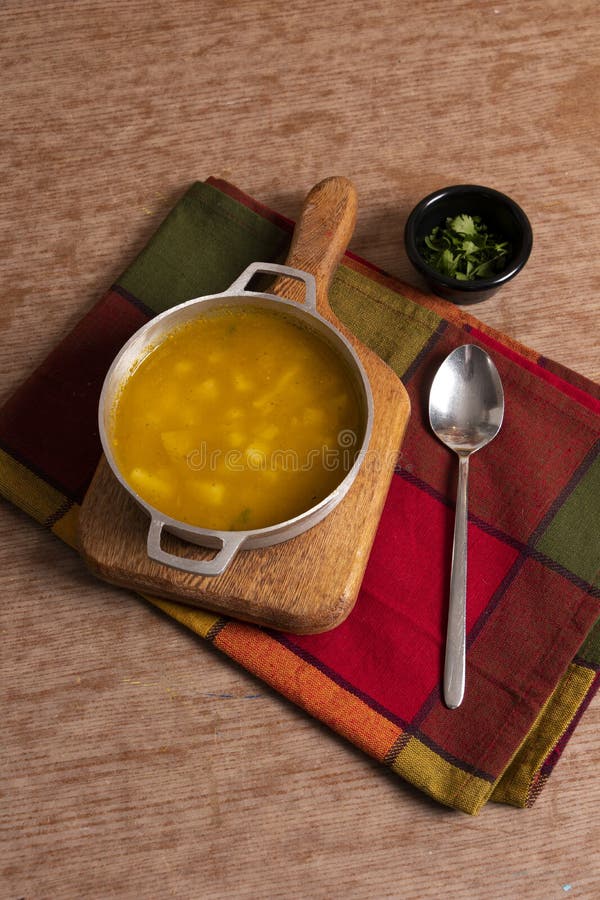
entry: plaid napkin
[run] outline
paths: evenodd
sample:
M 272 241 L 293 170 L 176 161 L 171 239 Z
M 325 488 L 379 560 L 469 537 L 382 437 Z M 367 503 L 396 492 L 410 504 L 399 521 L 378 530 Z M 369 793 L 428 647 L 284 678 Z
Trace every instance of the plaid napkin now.
M 314 716 L 440 802 L 476 814 L 488 799 L 524 806 L 534 802 L 600 681 L 600 603 L 598 517 L 600 490 L 599 439 L 600 391 L 594 384 L 500 335 L 455 307 L 397 282 L 348 253 L 331 289 L 331 305 L 350 329 L 393 367 L 411 393 L 412 417 L 356 606 L 344 623 L 328 633 L 310 636 L 277 633 L 170 602 L 147 598 Z M 0 492 L 75 547 L 78 509 L 101 453 L 95 415 L 103 376 L 121 344 L 150 316 L 185 299 L 222 290 L 251 262 L 284 259 L 292 225 L 223 181 L 193 184 L 134 263 L 0 411 Z M 499 437 L 473 459 L 470 493 L 467 691 L 462 707 L 448 711 L 440 698 L 456 468 L 455 456 L 431 435 L 426 416 L 428 388 L 437 366 L 451 349 L 467 341 L 489 350 L 502 376 L 506 398 L 506 418 Z

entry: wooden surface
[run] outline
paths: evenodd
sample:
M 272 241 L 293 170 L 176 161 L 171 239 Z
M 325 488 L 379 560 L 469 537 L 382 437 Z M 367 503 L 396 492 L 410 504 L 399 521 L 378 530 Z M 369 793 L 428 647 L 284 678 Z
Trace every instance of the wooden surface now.
M 0 367 L 4 398 L 120 273 L 193 179 L 222 174 L 282 213 L 295 217 L 306 190 L 327 174 L 346 174 L 359 189 L 359 216 L 351 248 L 396 275 L 417 283 L 402 250 L 402 229 L 409 210 L 424 194 L 441 185 L 467 180 L 490 185 L 515 196 L 531 218 L 535 238 L 531 260 L 515 281 L 473 311 L 483 320 L 590 377 L 599 379 L 598 150 L 598 14 L 596 2 L 347 2 L 117 3 L 4 1 L 0 7 L 2 117 Z M 475 819 L 440 808 L 284 701 L 212 649 L 126 592 L 97 583 L 75 554 L 5 503 L 0 510 L 3 721 L 0 896 L 8 898 L 430 898 L 595 898 L 599 897 L 600 701 L 595 699 L 537 804 L 527 812 L 490 805 Z
M 315 633 L 331 630 L 347 618 L 356 601 L 410 413 L 410 403 L 406 389 L 394 371 L 344 327 L 329 306 L 328 289 L 355 226 L 357 201 L 355 188 L 348 179 L 333 177 L 322 180 L 308 193 L 299 216 L 286 264 L 315 276 L 317 311 L 344 332 L 354 347 L 368 376 L 373 402 L 372 430 L 365 458 L 347 495 L 322 521 L 293 540 L 260 549 L 239 551 L 221 576 L 204 577 L 178 570 L 148 558 L 147 539 L 150 520 L 115 478 L 103 456 L 80 511 L 79 551 L 94 574 L 114 584 L 214 611 L 265 626 L 297 633 Z M 306 289 L 301 282 L 284 276 L 277 279 L 271 290 L 275 294 L 301 303 Z M 163 544 L 168 552 L 191 559 L 209 559 L 215 554 L 174 540 L 165 534 Z

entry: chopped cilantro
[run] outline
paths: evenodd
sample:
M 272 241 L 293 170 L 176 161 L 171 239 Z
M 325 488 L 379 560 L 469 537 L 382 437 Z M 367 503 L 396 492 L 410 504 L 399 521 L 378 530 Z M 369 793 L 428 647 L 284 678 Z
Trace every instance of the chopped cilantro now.
M 461 214 L 453 218 L 447 217 L 443 226 L 436 226 L 424 240 L 421 250 L 421 254 L 425 262 L 440 273 L 461 280 L 472 280 L 492 277 L 504 268 L 510 249 L 510 244 L 501 237 L 490 232 L 479 216 L 473 215 Z

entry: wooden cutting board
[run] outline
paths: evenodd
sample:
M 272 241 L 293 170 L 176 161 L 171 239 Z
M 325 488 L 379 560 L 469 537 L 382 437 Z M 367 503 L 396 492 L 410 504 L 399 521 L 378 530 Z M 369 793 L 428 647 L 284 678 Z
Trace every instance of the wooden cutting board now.
M 212 577 L 192 575 L 155 562 L 147 556 L 146 545 L 149 519 L 115 478 L 104 456 L 101 460 L 83 504 L 80 516 L 80 551 L 90 570 L 102 579 L 144 593 L 178 601 L 276 629 L 298 633 L 315 633 L 329 630 L 343 621 L 354 607 L 410 413 L 408 394 L 395 372 L 344 327 L 327 302 L 329 285 L 354 229 L 357 204 L 355 188 L 346 178 L 332 177 L 320 183 L 307 195 L 286 263 L 313 274 L 317 282 L 317 310 L 346 336 L 358 353 L 369 378 L 374 402 L 373 430 L 367 456 L 347 496 L 321 523 L 299 536 L 273 547 L 239 552 L 224 574 Z M 194 559 L 210 558 L 214 553 L 164 534 L 163 548 Z M 301 301 L 304 288 L 299 282 L 281 277 L 271 290 L 279 296 Z

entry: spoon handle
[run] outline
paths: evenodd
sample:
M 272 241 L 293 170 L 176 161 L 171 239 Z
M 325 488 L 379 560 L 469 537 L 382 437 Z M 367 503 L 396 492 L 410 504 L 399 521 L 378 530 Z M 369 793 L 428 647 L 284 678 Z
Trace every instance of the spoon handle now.
M 457 492 L 451 574 L 444 676 L 444 701 L 451 710 L 457 708 L 461 703 L 464 695 L 465 685 L 466 630 L 467 537 L 467 495 L 469 455 L 459 455 L 459 472 Z

